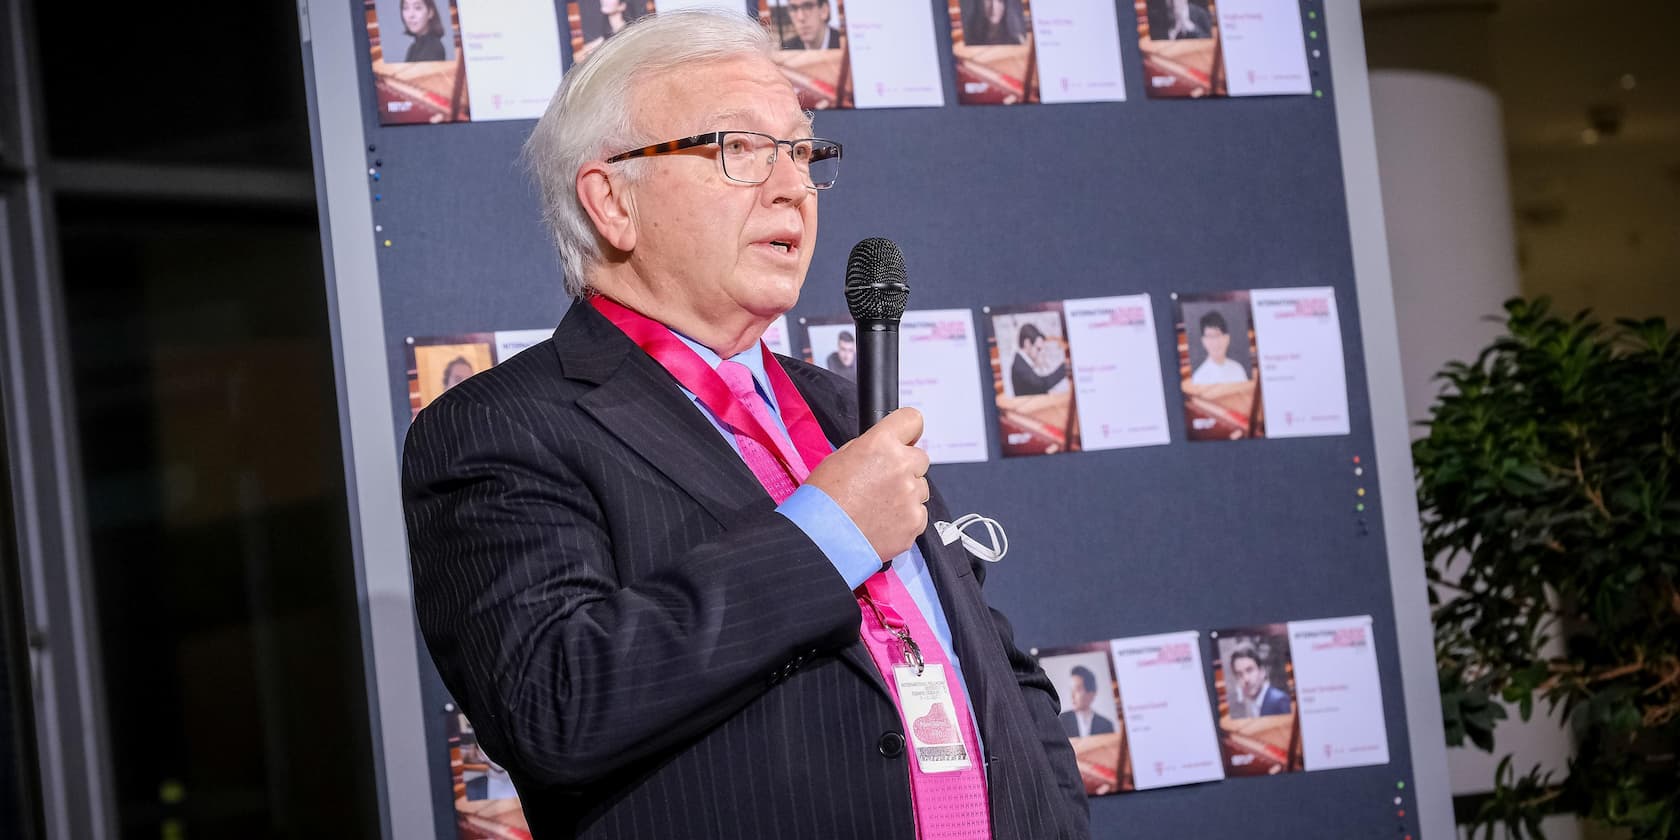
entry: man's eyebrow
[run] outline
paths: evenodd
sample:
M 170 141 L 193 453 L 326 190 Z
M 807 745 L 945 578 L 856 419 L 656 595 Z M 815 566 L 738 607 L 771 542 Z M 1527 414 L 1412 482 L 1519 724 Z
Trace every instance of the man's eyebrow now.
M 705 119 L 705 127 L 715 127 L 715 130 L 740 130 L 740 123 L 745 123 L 757 118 L 756 114 L 751 111 L 743 109 L 729 109 L 709 113 Z M 801 113 L 801 118 L 788 139 L 796 139 L 812 136 L 814 121 L 812 112 L 806 111 Z

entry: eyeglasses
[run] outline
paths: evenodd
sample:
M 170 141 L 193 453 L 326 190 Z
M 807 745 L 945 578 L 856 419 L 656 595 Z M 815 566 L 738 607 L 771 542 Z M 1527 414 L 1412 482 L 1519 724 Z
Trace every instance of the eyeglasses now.
M 841 144 L 832 141 L 814 138 L 787 140 L 756 132 L 744 131 L 720 131 L 660 143 L 621 153 L 607 159 L 608 164 L 636 158 L 656 156 L 708 145 L 716 145 L 719 150 L 718 159 L 725 177 L 733 181 L 751 185 L 762 184 L 768 180 L 778 159 L 781 145 L 788 148 L 787 154 L 804 177 L 807 186 L 820 190 L 831 188 L 837 179 L 842 152 Z

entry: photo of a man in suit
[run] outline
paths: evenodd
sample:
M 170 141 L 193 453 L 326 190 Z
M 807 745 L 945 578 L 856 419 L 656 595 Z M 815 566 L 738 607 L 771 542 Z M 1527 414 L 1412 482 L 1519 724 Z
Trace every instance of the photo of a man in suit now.
M 1059 352 L 1060 346 L 1050 342 L 1038 327 L 1030 323 L 1022 326 L 1017 335 L 1017 351 L 1011 366 L 1011 381 L 1014 397 L 1044 394 L 1068 377 L 1068 369 L 1065 357 Z
M 1096 675 L 1089 669 L 1083 666 L 1076 666 L 1070 670 L 1069 688 L 1071 709 L 1063 713 L 1060 717 L 1064 730 L 1069 738 L 1111 733 L 1115 731 L 1113 722 L 1092 710 L 1092 703 L 1096 695 L 1097 687 Z
M 1289 714 L 1292 709 L 1291 699 L 1288 693 L 1272 685 L 1268 671 L 1255 648 L 1244 645 L 1233 650 L 1230 656 L 1232 674 L 1236 680 L 1240 700 L 1230 705 L 1230 716 L 1237 719 Z
M 780 45 L 783 50 L 807 50 L 836 49 L 840 48 L 841 32 L 830 24 L 832 13 L 829 0 L 790 0 L 786 5 L 794 28 L 795 36 L 787 39 Z
M 417 621 L 445 686 L 470 721 L 484 753 L 509 771 L 535 839 L 798 837 L 820 811 L 823 837 L 1048 839 L 1089 837 L 1087 804 L 1052 684 L 983 595 L 986 565 L 928 527 L 953 516 L 928 480 L 920 413 L 902 408 L 859 435 L 855 385 L 823 368 L 769 353 L 760 335 L 797 302 L 816 244 L 819 196 L 838 176 L 840 147 L 820 139 L 771 56 L 777 47 L 765 29 L 739 13 L 696 11 L 650 16 L 629 25 L 569 72 L 525 146 L 573 301 L 552 337 L 455 386 L 416 415 L 403 454 L 403 489 Z M 937 711 L 907 711 L 894 687 L 913 648 L 924 680 L 944 680 Z M 929 808 L 936 800 L 974 803 L 960 809 Z

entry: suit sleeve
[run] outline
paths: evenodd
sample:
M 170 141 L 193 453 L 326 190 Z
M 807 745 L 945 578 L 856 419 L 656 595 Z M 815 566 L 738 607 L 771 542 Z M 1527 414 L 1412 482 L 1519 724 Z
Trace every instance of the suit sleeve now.
M 1067 377 L 1067 366 L 1065 362 L 1047 374 L 1038 374 L 1026 361 L 1024 357 L 1017 355 L 1011 369 L 1013 391 L 1016 396 L 1024 396 L 1044 394 Z
M 502 410 L 451 393 L 423 411 L 409 431 L 403 462 L 403 493 L 419 625 L 447 686 L 469 716 L 488 753 L 539 785 L 578 786 L 677 747 L 715 726 L 817 653 L 842 647 L 854 639 L 860 615 L 854 598 L 818 547 L 793 523 L 767 506 L 628 585 L 621 584 L 602 501 L 568 463 Z M 648 508 L 650 521 L 682 514 Z M 652 504 L 632 497 L 613 504 Z
M 1056 785 L 1062 796 L 1065 836 L 1089 837 L 1089 803 L 1068 736 L 1059 716 L 1061 703 L 1052 683 L 1035 658 L 1020 649 L 1013 640 L 1013 629 L 1007 618 L 998 610 L 987 606 L 1019 688 L 1033 717 L 1032 725 L 1047 755 L 1048 760 L 1056 775 Z M 977 582 L 984 585 L 987 564 L 971 555 L 971 566 Z

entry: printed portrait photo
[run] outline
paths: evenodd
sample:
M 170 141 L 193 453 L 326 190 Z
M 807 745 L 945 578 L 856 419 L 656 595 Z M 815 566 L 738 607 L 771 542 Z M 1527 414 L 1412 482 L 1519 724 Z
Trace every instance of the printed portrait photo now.
M 854 107 L 849 58 L 845 35 L 845 12 L 843 0 L 759 0 L 760 18 L 779 47 L 772 57 L 796 91 L 802 108 L 817 110 Z
M 409 390 L 411 413 L 415 414 L 443 393 L 473 375 L 494 365 L 494 334 L 480 333 L 445 337 L 407 339 Z
M 805 328 L 806 342 L 803 354 L 807 362 L 823 367 L 852 381 L 857 382 L 857 346 L 855 323 L 849 319 L 804 319 L 803 323 Z
M 948 0 L 959 102 L 963 104 L 997 104 L 1008 105 L 1039 102 L 1039 85 L 1032 26 L 1030 0 Z
M 445 725 L 458 834 L 465 840 L 514 838 L 529 837 L 529 827 L 507 771 L 486 756 L 478 744 L 472 725 L 463 713 L 456 710 L 446 713 Z
M 1265 421 L 1250 298 L 1248 291 L 1207 294 L 1174 294 L 1177 344 L 1187 437 L 1190 441 L 1229 440 L 1265 437 Z
M 1075 646 L 1037 649 L 1041 666 L 1054 684 L 1062 703 L 1060 722 L 1073 748 L 1086 792 L 1089 796 L 1107 795 L 1135 789 L 1126 748 L 1117 685 L 1113 674 L 1108 641 Z
M 1148 0 L 1138 6 L 1138 29 L 1147 94 L 1155 98 L 1196 98 L 1228 95 L 1216 19 L 1209 0 Z
M 1214 684 L 1219 703 L 1219 737 L 1227 776 L 1257 776 L 1302 770 L 1302 747 L 1294 677 L 1286 624 L 1216 631 L 1210 635 L 1215 639 Z
M 989 330 L 988 348 L 993 370 L 996 405 L 1003 456 L 1041 455 L 1078 450 L 1079 441 L 1074 388 L 1062 308 L 1060 301 L 1017 307 L 987 307 L 985 321 Z
M 470 117 L 461 61 L 458 18 L 454 0 L 364 0 L 364 12 L 370 37 L 370 52 L 380 124 L 444 123 L 468 121 Z
M 583 59 L 596 47 L 634 21 L 653 12 L 653 0 L 570 0 L 566 4 L 566 14 L 574 63 Z

